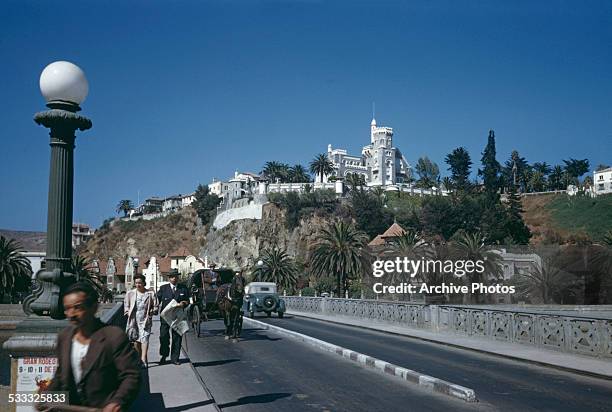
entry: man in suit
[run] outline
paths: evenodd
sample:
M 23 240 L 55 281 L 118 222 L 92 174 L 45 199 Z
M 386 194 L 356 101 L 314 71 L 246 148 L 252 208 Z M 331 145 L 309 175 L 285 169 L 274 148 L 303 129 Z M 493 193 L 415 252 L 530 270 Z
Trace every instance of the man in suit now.
M 178 270 L 173 268 L 168 275 L 169 283 L 161 286 L 157 293 L 157 297 L 160 307 L 160 314 L 164 309 L 173 299 L 184 308 L 188 305 L 190 296 L 188 288 L 181 284 L 178 284 Z M 173 330 L 171 331 L 172 339 L 171 351 L 170 348 L 170 325 L 160 318 L 160 364 L 164 364 L 170 353 L 171 362 L 177 365 L 179 364 L 182 336 Z
M 99 408 L 106 412 L 126 411 L 139 392 L 141 376 L 139 358 L 122 329 L 102 323 L 95 315 L 98 307 L 98 295 L 91 285 L 83 282 L 78 282 L 68 288 L 63 297 L 64 313 L 71 324 L 58 334 L 56 350 L 58 361 L 58 367 L 47 391 L 68 391 L 70 404 Z

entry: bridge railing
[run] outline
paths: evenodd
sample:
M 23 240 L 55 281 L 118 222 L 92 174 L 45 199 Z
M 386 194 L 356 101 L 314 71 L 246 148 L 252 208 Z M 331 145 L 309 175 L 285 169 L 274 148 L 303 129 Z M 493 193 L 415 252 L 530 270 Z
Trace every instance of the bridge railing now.
M 434 305 L 404 302 L 393 302 L 370 300 L 312 297 L 286 296 L 285 300 L 288 311 L 301 312 L 358 319 L 366 319 L 375 322 L 423 329 L 435 332 L 456 334 L 535 346 L 559 351 L 606 358 L 612 358 L 612 319 L 604 316 L 589 316 L 564 314 L 559 311 L 528 310 L 460 305 Z

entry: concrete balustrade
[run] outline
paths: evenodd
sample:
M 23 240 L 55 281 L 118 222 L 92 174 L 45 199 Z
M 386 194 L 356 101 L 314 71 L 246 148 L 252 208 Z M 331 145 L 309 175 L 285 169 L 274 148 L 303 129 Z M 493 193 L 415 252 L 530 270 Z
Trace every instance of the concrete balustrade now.
M 576 314 L 580 309 L 567 313 L 555 308 L 548 310 L 541 308 L 531 310 L 499 308 L 492 306 L 456 305 L 436 305 L 368 300 L 294 296 L 284 297 L 289 312 L 297 313 L 302 312 L 332 316 L 365 319 L 377 322 L 404 326 L 408 328 L 418 328 L 440 333 L 449 333 L 535 346 L 558 351 L 605 358 L 612 358 L 612 318 L 609 312 L 588 311 L 588 315 Z

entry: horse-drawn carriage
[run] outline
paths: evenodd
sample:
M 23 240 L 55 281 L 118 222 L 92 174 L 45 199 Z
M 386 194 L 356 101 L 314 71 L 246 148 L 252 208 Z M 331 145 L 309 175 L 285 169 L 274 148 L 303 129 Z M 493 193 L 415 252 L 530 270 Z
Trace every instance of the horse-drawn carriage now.
M 189 286 L 192 298 L 191 313 L 191 322 L 194 330 L 199 338 L 201 330 L 201 322 L 206 320 L 210 317 L 219 315 L 224 318 L 224 323 L 228 326 L 228 320 L 225 315 L 226 307 L 223 303 L 227 300 L 231 301 L 230 291 L 234 295 L 237 291 L 234 269 L 221 268 L 219 269 L 201 269 L 194 272 L 190 279 Z M 244 285 L 239 285 L 240 300 L 242 300 L 243 289 Z M 234 326 L 234 320 L 232 317 L 230 324 Z M 240 316 L 240 330 L 241 328 L 241 320 L 242 316 Z M 220 309 L 219 305 L 223 305 Z

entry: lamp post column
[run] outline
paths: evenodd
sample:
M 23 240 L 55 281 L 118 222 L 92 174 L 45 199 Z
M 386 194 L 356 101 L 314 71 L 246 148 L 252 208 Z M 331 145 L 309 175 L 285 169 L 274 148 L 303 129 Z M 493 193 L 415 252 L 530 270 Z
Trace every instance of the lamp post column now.
M 89 130 L 92 125 L 91 120 L 76 113 L 80 110 L 79 104 L 86 98 L 88 91 L 88 83 L 82 70 L 70 62 L 60 61 L 48 65 L 43 71 L 40 78 L 40 88 L 47 102 L 48 110 L 34 114 L 34 119 L 36 123 L 49 129 L 51 152 L 49 180 L 46 260 L 46 268 L 36 273 L 36 282 L 33 292 L 23 302 L 25 313 L 60 319 L 64 318 L 62 296 L 65 289 L 76 280 L 76 276 L 70 273 L 72 250 L 72 232 L 75 130 Z

